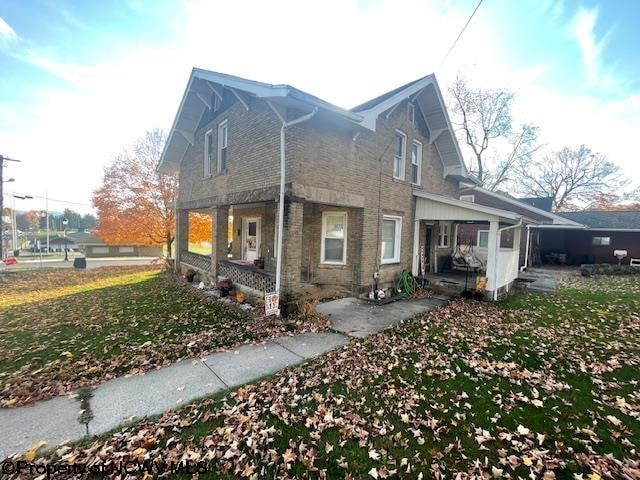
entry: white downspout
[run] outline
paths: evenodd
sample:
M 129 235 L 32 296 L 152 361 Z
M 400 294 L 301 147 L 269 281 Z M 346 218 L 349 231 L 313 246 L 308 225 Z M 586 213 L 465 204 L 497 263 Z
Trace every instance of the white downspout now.
M 280 187 L 279 197 L 278 220 L 278 238 L 277 247 L 276 270 L 276 284 L 275 288 L 277 293 L 280 294 L 281 279 L 282 261 L 283 230 L 284 224 L 284 198 L 285 184 L 286 164 L 285 131 L 286 128 L 296 124 L 301 123 L 313 117 L 317 113 L 318 108 L 314 107 L 313 111 L 307 114 L 297 118 L 287 123 L 282 114 L 269 102 L 267 102 L 272 109 L 276 114 L 282 123 L 280 135 Z

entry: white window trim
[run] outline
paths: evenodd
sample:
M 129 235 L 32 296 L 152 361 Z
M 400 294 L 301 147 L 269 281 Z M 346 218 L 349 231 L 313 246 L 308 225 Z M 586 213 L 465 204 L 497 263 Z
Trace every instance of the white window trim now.
M 400 176 L 395 176 L 394 168 L 396 155 L 394 150 L 393 154 L 392 173 L 393 178 L 399 180 L 405 180 L 406 161 L 406 157 L 407 135 L 400 130 L 396 129 L 394 135 L 394 144 L 395 142 L 395 135 L 398 134 L 403 137 L 403 141 L 401 157 L 400 168 Z
M 462 201 L 466 201 L 471 203 L 475 203 L 475 195 L 469 194 L 462 194 L 464 195 L 460 195 L 459 198 Z
M 415 106 L 413 103 L 409 102 L 407 105 L 407 110 L 408 118 L 409 122 L 413 125 L 415 125 Z
M 402 228 L 402 223 L 403 217 L 399 216 L 387 215 L 383 215 L 383 222 L 386 220 L 392 220 L 396 222 L 396 226 L 394 244 L 394 257 L 390 259 L 384 259 L 384 251 L 381 247 L 381 264 L 395 264 L 400 263 L 401 250 Z M 382 236 L 382 230 L 379 234 Z M 382 238 L 381 239 L 381 246 L 382 244 Z
M 218 124 L 217 152 L 217 171 L 222 172 L 221 164 L 221 160 L 222 142 L 221 144 L 222 138 L 221 131 L 225 126 L 227 129 L 227 144 L 223 147 L 227 149 L 227 165 L 225 165 L 225 171 L 228 167 L 228 132 L 229 134 L 228 125 L 228 121 L 225 119 Z
M 440 223 L 438 227 L 437 236 L 437 248 L 448 248 L 450 247 L 451 237 L 451 225 L 448 223 Z M 447 228 L 447 244 L 444 244 L 440 242 L 445 238 L 445 235 L 440 235 L 441 228 L 446 226 Z
M 488 250 L 488 242 L 487 242 L 487 246 L 484 247 L 480 245 L 480 234 L 486 232 L 487 234 L 487 241 L 488 241 L 489 230 L 478 230 L 477 235 L 476 244 L 476 248 L 479 250 L 484 251 Z
M 210 153 L 207 139 L 210 134 L 212 138 L 211 145 L 213 145 L 213 130 L 209 129 L 205 134 L 204 139 L 204 148 L 203 171 L 203 177 L 207 178 L 212 176 L 212 164 L 209 160 Z
M 411 159 L 412 169 L 411 174 L 413 174 L 413 146 L 418 146 L 417 159 L 417 173 L 417 182 L 413 183 L 413 178 L 411 178 L 412 184 L 417 186 L 421 186 L 422 164 L 422 150 L 423 146 L 421 142 L 417 140 L 412 140 L 412 154 Z
M 347 265 L 347 253 L 348 229 L 347 231 L 348 223 L 348 216 L 347 212 L 343 211 L 322 211 L 322 216 L 321 249 L 321 264 L 332 265 Z M 335 216 L 340 215 L 344 216 L 344 230 L 343 253 L 343 261 L 325 260 L 325 247 L 326 225 L 325 218 L 329 215 Z

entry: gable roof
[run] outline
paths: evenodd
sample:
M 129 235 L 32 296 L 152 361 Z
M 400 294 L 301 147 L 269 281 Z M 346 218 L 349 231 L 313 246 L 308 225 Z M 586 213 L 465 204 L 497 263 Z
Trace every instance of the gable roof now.
M 568 219 L 582 224 L 591 229 L 596 229 L 633 230 L 640 230 L 640 210 L 630 211 L 623 211 L 613 210 L 609 211 L 597 210 L 589 210 L 591 211 L 558 212 L 558 215 Z
M 544 210 L 514 197 L 506 193 L 500 192 L 496 192 L 488 190 L 476 185 L 462 184 L 460 189 L 463 191 L 475 191 L 494 198 L 506 203 L 525 210 L 548 219 L 552 224 L 568 225 L 582 227 L 583 225 L 568 218 L 563 217 L 558 214 Z
M 275 85 L 202 69 L 193 68 L 163 151 L 158 168 L 159 172 L 176 170 L 190 145 L 194 144 L 195 132 L 203 115 L 210 106 L 212 95 L 221 96 L 224 89 L 229 90 L 248 108 L 248 98 L 259 98 L 276 103 L 284 107 L 316 108 L 342 119 L 345 123 L 375 131 L 378 117 L 408 98 L 419 104 L 430 133 L 430 143 L 434 144 L 444 164 L 444 175 L 474 183 L 477 182 L 467 171 L 436 80 L 433 74 L 415 80 L 349 110 L 338 107 L 322 99 L 286 84 Z
M 526 197 L 522 198 L 518 198 L 517 200 L 524 203 L 528 204 L 539 209 L 547 212 L 551 212 L 553 205 L 553 197 Z

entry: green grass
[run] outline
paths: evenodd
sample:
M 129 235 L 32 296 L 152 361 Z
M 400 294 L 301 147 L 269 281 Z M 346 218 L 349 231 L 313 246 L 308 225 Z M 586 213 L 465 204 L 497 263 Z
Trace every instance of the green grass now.
M 373 478 L 372 474 L 394 478 L 432 478 L 435 471 L 450 479 L 458 473 L 498 478 L 528 478 L 533 471 L 537 478 L 596 479 L 608 468 L 612 478 L 634 478 L 640 444 L 640 279 L 615 277 L 573 281 L 563 284 L 556 296 L 516 295 L 495 305 L 459 302 L 350 345 L 307 364 L 294 368 L 222 396 L 204 399 L 178 411 L 73 449 L 80 462 L 92 461 L 96 451 L 107 447 L 125 458 L 136 458 L 143 454 L 153 459 L 180 458 L 186 451 L 200 459 L 213 458 L 212 471 L 200 478 L 239 478 L 252 475 L 262 478 Z M 153 450 L 136 450 L 142 439 L 153 439 Z M 284 454 L 293 456 L 291 462 L 284 463 Z M 172 436 L 180 440 L 167 445 Z
M 14 405 L 69 392 L 81 386 L 94 384 L 109 378 L 127 373 L 135 373 L 168 364 L 180 358 L 196 355 L 230 345 L 261 338 L 271 333 L 264 325 L 254 325 L 237 309 L 208 301 L 190 287 L 179 285 L 173 277 L 148 267 L 107 267 L 102 269 L 82 271 L 72 270 L 51 270 L 4 274 L 0 278 L 0 400 L 5 404 Z

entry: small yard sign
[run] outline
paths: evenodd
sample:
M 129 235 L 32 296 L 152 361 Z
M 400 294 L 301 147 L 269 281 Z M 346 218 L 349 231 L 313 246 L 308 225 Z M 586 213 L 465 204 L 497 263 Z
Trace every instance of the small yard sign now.
M 265 293 L 265 313 L 267 316 L 272 315 L 280 315 L 279 302 L 279 296 L 278 292 L 273 292 L 271 293 Z

